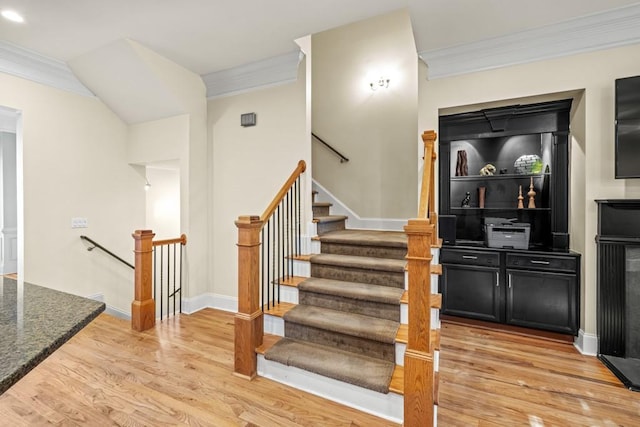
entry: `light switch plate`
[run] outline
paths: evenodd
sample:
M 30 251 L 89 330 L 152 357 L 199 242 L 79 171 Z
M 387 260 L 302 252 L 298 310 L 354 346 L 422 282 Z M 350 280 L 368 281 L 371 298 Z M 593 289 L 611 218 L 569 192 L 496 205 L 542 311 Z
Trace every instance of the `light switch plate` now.
M 87 228 L 88 226 L 88 222 L 87 218 L 77 217 L 75 217 L 71 219 L 71 228 Z

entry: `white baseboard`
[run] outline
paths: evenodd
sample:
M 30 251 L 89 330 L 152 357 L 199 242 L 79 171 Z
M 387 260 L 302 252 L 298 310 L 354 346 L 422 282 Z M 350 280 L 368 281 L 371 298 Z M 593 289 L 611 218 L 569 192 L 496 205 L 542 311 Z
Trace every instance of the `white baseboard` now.
M 108 314 L 112 316 L 126 320 L 131 320 L 131 316 L 130 313 L 124 311 L 114 307 L 107 305 L 106 306 L 104 313 Z M 104 303 L 105 302 L 103 293 L 97 293 L 85 297 L 93 300 Z
M 597 356 L 598 346 L 598 337 L 594 334 L 589 334 L 585 333 L 581 328 L 578 335 L 574 342 L 574 345 L 579 352 L 584 355 L 593 356 Z
M 238 311 L 238 302 L 237 298 L 213 293 L 207 293 L 189 298 L 183 298 L 182 311 L 186 314 L 192 314 L 206 308 L 212 308 L 235 313 Z
M 312 183 L 313 190 L 318 191 L 317 200 L 332 203 L 331 212 L 332 215 L 343 215 L 348 217 L 346 224 L 348 228 L 353 229 L 385 230 L 396 231 L 403 231 L 404 227 L 407 223 L 406 219 L 363 218 L 359 216 L 325 188 L 314 180 Z

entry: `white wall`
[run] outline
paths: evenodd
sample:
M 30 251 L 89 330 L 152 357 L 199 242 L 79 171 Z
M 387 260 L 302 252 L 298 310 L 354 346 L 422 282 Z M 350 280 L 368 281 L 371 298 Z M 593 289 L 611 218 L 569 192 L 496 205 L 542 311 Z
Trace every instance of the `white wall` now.
M 640 198 L 640 182 L 636 180 L 614 180 L 614 79 L 640 74 L 640 44 L 626 47 L 556 59 L 459 76 L 428 81 L 426 66 L 420 65 L 420 129 L 438 129 L 438 110 L 466 105 L 491 103 L 495 101 L 510 100 L 568 91 L 575 98 L 572 111 L 571 182 L 571 205 L 570 220 L 571 248 L 582 253 L 581 328 L 587 333 L 596 333 L 596 247 L 594 242 L 597 218 L 595 199 L 608 198 Z
M 132 47 L 154 77 L 158 79 L 181 107 L 185 114 L 133 125 L 132 139 L 136 146 L 129 151 L 130 160 L 136 163 L 146 164 L 156 161 L 179 159 L 180 179 L 180 229 L 188 238 L 185 257 L 186 270 L 184 280 L 184 297 L 192 297 L 208 292 L 210 284 L 208 235 L 210 214 L 208 210 L 210 193 L 207 158 L 207 113 L 206 90 L 201 78 L 197 75 L 137 43 L 129 41 Z M 156 138 L 161 132 L 166 132 L 164 136 Z M 157 141 L 159 150 L 156 154 L 155 146 Z
M 122 257 L 133 262 L 133 246 L 132 231 L 144 225 L 144 190 L 134 169 L 127 164 L 127 126 L 98 100 L 65 92 L 5 74 L 0 74 L 0 104 L 22 111 L 22 131 L 17 132 L 22 139 L 22 148 L 18 150 L 18 173 L 22 172 L 23 187 L 23 218 L 24 238 L 23 253 L 25 281 L 84 296 L 102 293 L 106 303 L 116 308 L 128 312 L 133 296 L 133 270 L 98 251 L 88 252 L 86 244 L 78 237 L 85 233 Z M 85 229 L 71 229 L 71 217 L 86 217 L 90 226 Z
M 16 149 L 16 134 L 11 132 L 4 132 L 0 130 L 0 252 L 0 274 L 17 273 L 18 264 L 17 241 L 17 190 Z
M 313 92 L 312 105 L 313 129 L 316 134 L 350 159 L 348 163 L 340 163 L 338 158 L 318 142 L 313 142 L 314 179 L 361 217 L 376 218 L 409 218 L 417 214 L 417 175 L 415 145 L 419 139 L 417 132 L 417 56 L 410 20 L 406 9 L 396 12 L 312 35 L 313 57 Z M 382 76 L 390 78 L 389 87 L 372 91 L 369 84 Z
M 150 186 L 146 192 L 146 228 L 154 231 L 156 240 L 177 238 L 181 235 L 180 222 L 180 170 L 148 166 L 146 168 L 146 176 L 150 184 Z
M 302 191 L 303 203 L 310 205 L 311 178 L 310 163 L 310 136 L 306 131 L 306 89 L 305 66 L 303 61 L 299 67 L 298 80 L 294 83 L 258 90 L 239 95 L 209 100 L 209 133 L 212 191 L 211 269 L 213 280 L 212 293 L 237 298 L 237 229 L 234 223 L 240 215 L 261 215 L 278 191 L 295 168 L 299 160 L 306 160 L 308 167 L 303 183 Z M 254 112 L 257 116 L 257 125 L 253 127 L 240 127 L 240 114 Z

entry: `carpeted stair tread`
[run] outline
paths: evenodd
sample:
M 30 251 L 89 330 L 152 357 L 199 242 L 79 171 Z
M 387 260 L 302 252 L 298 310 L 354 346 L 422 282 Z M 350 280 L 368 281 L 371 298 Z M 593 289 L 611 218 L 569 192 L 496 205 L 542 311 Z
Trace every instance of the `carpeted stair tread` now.
M 310 277 L 298 285 L 299 291 L 316 293 L 344 298 L 348 298 L 361 301 L 367 301 L 378 302 L 388 304 L 399 304 L 405 290 L 398 288 L 362 283 Z
M 330 203 L 326 202 L 313 202 L 313 206 L 324 207 L 329 207 L 334 206 Z
M 400 272 L 404 273 L 406 264 L 405 260 L 370 257 L 333 254 L 318 254 L 310 257 L 310 263 L 315 264 L 328 265 L 369 270 Z
M 392 247 L 407 248 L 407 238 L 405 232 L 367 230 L 362 230 L 349 229 L 343 230 L 333 231 L 325 234 L 320 237 L 321 242 L 334 243 L 338 243 L 354 245 Z
M 336 222 L 344 220 L 348 218 L 347 216 L 339 215 L 329 215 L 327 216 L 322 216 L 314 217 L 314 221 L 316 222 L 325 223 Z
M 265 359 L 273 361 L 289 366 L 293 366 L 328 377 L 382 393 L 388 393 L 391 379 L 395 367 L 394 363 L 368 357 L 337 349 L 291 339 L 283 338 L 270 348 L 264 355 Z
M 333 332 L 388 344 L 394 344 L 397 333 L 400 323 L 395 321 L 377 318 L 314 306 L 304 305 L 298 305 L 286 313 L 283 317 L 285 321 L 292 323 L 323 330 Z

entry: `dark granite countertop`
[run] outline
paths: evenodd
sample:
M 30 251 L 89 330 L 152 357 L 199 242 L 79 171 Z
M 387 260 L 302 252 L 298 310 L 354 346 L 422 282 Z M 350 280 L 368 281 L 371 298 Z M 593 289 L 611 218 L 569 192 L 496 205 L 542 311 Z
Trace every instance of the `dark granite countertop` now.
M 27 283 L 20 284 L 15 280 L 0 276 L 0 394 L 5 391 L 101 313 L 106 308 L 104 303 Z

